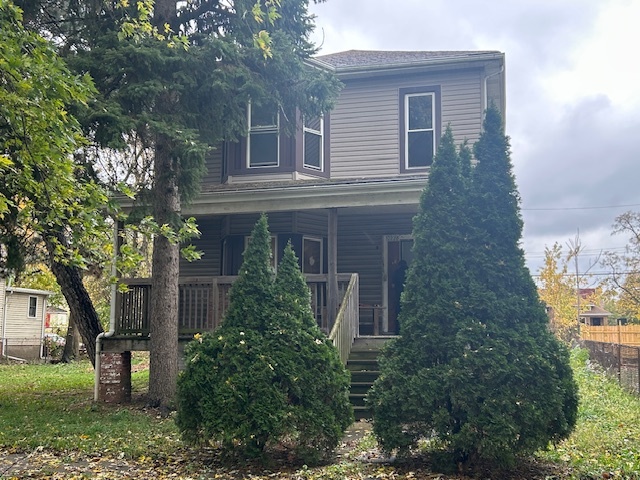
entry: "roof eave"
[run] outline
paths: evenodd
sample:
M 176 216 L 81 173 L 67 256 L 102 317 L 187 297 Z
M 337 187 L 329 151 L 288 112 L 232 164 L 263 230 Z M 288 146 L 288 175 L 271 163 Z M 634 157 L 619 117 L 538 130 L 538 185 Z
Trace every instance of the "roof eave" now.
M 53 295 L 56 292 L 33 289 L 17 287 L 6 287 L 4 291 L 11 293 L 22 293 L 34 295 L 49 296 Z
M 182 214 L 187 215 L 235 214 L 317 209 L 382 206 L 417 205 L 422 191 L 427 182 L 427 177 L 420 178 L 360 183 L 350 183 L 303 185 L 276 187 L 262 187 L 236 191 L 219 191 L 203 193 L 190 205 L 184 207 Z
M 317 59 L 313 59 L 315 65 L 321 68 L 330 70 L 336 74 L 340 79 L 346 79 L 367 77 L 387 75 L 402 72 L 403 74 L 435 69 L 449 68 L 453 69 L 467 67 L 471 64 L 479 64 L 492 61 L 504 61 L 504 53 L 500 52 L 494 52 L 490 53 L 486 53 L 463 56 L 454 56 L 401 63 L 396 63 L 335 67 L 327 63 Z

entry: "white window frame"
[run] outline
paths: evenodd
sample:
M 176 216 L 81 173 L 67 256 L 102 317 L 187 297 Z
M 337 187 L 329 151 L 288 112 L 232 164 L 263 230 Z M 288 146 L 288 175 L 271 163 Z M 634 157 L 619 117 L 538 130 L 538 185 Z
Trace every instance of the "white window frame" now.
M 319 115 L 320 125 L 320 130 L 318 130 L 308 127 L 305 122 L 303 125 L 303 145 L 302 149 L 303 157 L 303 167 L 306 168 L 316 170 L 322 172 L 324 171 L 324 115 Z M 307 133 L 318 136 L 320 141 L 319 142 L 319 160 L 320 166 L 311 165 L 306 162 L 306 135 Z
M 246 155 L 246 168 L 250 169 L 271 168 L 276 168 L 280 166 L 280 142 L 279 113 L 276 113 L 276 125 L 255 126 L 257 127 L 252 126 L 252 105 L 249 101 L 247 108 L 247 117 L 248 127 Z M 276 162 L 275 164 L 261 165 L 251 165 L 251 135 L 270 134 L 276 133 L 277 145 Z
M 427 168 L 427 166 L 410 166 L 409 149 L 409 134 L 416 132 L 432 132 L 432 146 L 433 156 L 435 156 L 436 150 L 436 97 L 435 92 L 422 92 L 420 93 L 408 93 L 404 95 L 404 146 L 405 150 L 404 155 L 405 170 L 414 170 Z M 432 124 L 431 128 L 421 129 L 414 129 L 412 131 L 409 127 L 409 117 L 410 113 L 409 108 L 409 102 L 411 97 L 424 97 L 427 96 L 431 97 L 432 118 Z
M 37 318 L 38 297 L 36 296 L 29 296 L 28 301 L 28 309 L 27 314 L 28 318 Z M 31 315 L 32 305 L 32 300 L 34 301 L 33 310 L 33 315 Z
M 308 236 L 303 236 L 302 241 L 301 263 L 302 269 L 302 274 L 311 273 L 305 271 L 305 243 L 306 241 L 319 243 L 320 247 L 319 252 L 320 252 L 319 265 L 319 274 L 325 273 L 323 268 L 324 264 L 324 260 L 323 256 L 324 254 L 323 243 L 323 239 L 318 237 Z

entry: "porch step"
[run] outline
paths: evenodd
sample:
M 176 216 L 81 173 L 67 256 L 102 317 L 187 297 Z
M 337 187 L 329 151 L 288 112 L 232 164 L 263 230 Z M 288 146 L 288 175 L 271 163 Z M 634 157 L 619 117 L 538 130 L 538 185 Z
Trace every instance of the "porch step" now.
M 382 347 L 388 339 L 384 338 L 357 338 L 353 344 L 347 364 L 347 369 L 351 372 L 350 401 L 353 406 L 355 419 L 359 420 L 371 417 L 371 413 L 366 404 L 366 397 L 369 390 L 380 374 L 379 368 L 377 360 Z

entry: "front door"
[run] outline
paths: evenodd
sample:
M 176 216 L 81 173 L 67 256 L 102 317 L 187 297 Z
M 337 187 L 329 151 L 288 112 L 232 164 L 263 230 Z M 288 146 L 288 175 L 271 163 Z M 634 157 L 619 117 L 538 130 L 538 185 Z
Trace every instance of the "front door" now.
M 406 273 L 413 257 L 412 246 L 413 248 L 413 240 L 408 236 L 396 236 L 387 238 L 386 285 L 386 296 L 387 316 L 385 324 L 387 332 L 391 334 L 398 334 L 399 330 L 398 315 L 400 311 L 400 300 L 406 277 Z

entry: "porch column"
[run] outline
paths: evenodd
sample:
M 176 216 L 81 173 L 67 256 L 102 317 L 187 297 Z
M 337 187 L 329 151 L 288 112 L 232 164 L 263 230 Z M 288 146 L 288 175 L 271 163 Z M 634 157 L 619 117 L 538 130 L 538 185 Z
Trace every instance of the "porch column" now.
M 328 243 L 327 247 L 328 261 L 327 294 L 328 297 L 327 302 L 329 325 L 333 326 L 337 315 L 339 303 L 338 298 L 337 262 L 337 240 L 338 218 L 338 213 L 337 208 L 330 208 L 328 218 Z

